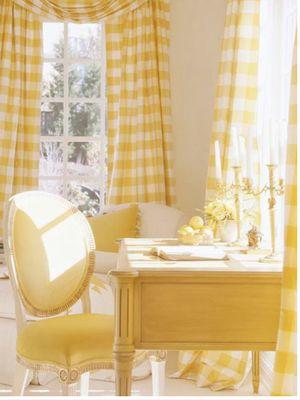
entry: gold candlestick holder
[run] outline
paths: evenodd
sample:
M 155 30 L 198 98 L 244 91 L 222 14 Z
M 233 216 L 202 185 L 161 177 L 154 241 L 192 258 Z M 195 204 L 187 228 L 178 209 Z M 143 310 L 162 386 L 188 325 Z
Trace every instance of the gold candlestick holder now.
M 284 183 L 283 179 L 279 179 L 277 184 L 275 177 L 275 172 L 278 166 L 274 164 L 267 164 L 268 171 L 269 183 L 264 185 L 261 189 L 254 186 L 252 179 L 248 178 L 241 178 L 241 166 L 233 166 L 234 178 L 234 183 L 227 185 L 221 181 L 217 181 L 217 198 L 222 198 L 233 199 L 236 212 L 237 234 L 237 240 L 229 244 L 231 246 L 245 246 L 246 242 L 242 236 L 241 208 L 242 196 L 248 196 L 251 198 L 260 196 L 264 192 L 270 191 L 270 196 L 268 200 L 269 207 L 271 238 L 271 250 L 270 254 L 259 260 L 262 262 L 280 262 L 281 260 L 280 256 L 277 251 L 276 242 L 276 196 L 280 196 L 284 194 Z
M 241 212 L 241 195 L 244 189 L 244 187 L 242 183 L 241 174 L 241 166 L 233 166 L 234 176 L 234 183 L 232 187 L 233 191 L 233 195 L 235 207 L 236 214 L 237 234 L 237 240 L 230 244 L 233 246 L 243 246 L 245 245 L 245 241 L 243 241 L 242 236 Z
M 283 179 L 279 179 L 278 184 L 276 182 L 275 176 L 275 172 L 278 166 L 279 165 L 273 164 L 267 164 L 269 179 L 269 186 L 266 187 L 270 194 L 268 201 L 269 207 L 270 228 L 271 234 L 271 253 L 264 257 L 260 259 L 260 262 L 281 262 L 283 257 L 279 254 L 277 250 L 276 235 L 276 206 L 277 202 L 276 200 L 276 196 L 280 196 L 284 194 L 284 184 Z

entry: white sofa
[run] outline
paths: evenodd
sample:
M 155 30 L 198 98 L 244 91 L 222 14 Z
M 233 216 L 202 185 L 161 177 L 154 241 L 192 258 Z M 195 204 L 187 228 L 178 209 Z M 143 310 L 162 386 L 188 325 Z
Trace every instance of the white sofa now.
M 0 359 L 0 383 L 10 385 L 12 384 L 15 366 L 15 354 L 16 326 L 13 296 L 9 280 L 7 279 L 0 279 Z M 174 237 L 179 227 L 187 222 L 183 213 L 177 209 L 154 203 L 139 203 L 140 215 L 140 237 Z M 100 293 L 92 289 L 90 291 L 92 312 L 111 314 L 113 313 L 113 296 L 109 286 L 106 290 L 102 290 Z M 96 275 L 102 279 L 107 280 L 106 273 L 116 266 L 117 259 L 117 255 L 113 253 L 106 253 L 98 252 L 96 258 Z M 40 383 L 46 383 L 49 379 L 49 374 L 40 375 Z M 72 307 L 72 312 L 76 313 L 81 311 L 81 305 L 78 303 Z M 124 207 L 127 205 L 121 205 L 106 210 L 107 212 L 120 207 Z

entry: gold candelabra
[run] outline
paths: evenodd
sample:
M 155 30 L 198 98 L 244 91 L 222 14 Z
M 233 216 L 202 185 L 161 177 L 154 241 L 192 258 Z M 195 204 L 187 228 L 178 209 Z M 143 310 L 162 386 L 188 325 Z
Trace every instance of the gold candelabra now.
M 268 201 L 269 207 L 270 228 L 271 236 L 271 253 L 265 257 L 259 260 L 262 262 L 280 262 L 281 258 L 277 251 L 276 238 L 276 196 L 280 196 L 284 194 L 284 184 L 283 179 L 279 179 L 277 184 L 275 176 L 275 172 L 278 166 L 274 164 L 267 164 L 269 180 L 269 185 L 266 190 L 269 190 L 270 194 Z
M 242 245 L 244 244 L 242 240 L 241 213 L 241 192 L 243 189 L 243 187 L 241 179 L 241 167 L 239 166 L 233 166 L 234 176 L 234 201 L 236 213 L 237 233 L 237 240 L 232 244 L 235 245 Z
M 261 189 L 254 187 L 252 179 L 246 178 L 241 179 L 241 166 L 233 166 L 234 176 L 234 184 L 227 185 L 220 181 L 217 182 L 217 198 L 233 198 L 236 212 L 237 230 L 237 241 L 231 244 L 236 245 L 244 245 L 245 243 L 242 238 L 241 209 L 241 199 L 243 195 L 247 195 L 251 197 L 258 197 L 264 192 L 269 191 L 270 195 L 268 200 L 269 208 L 271 239 L 271 250 L 270 254 L 260 260 L 261 262 L 280 261 L 280 258 L 277 251 L 276 240 L 276 196 L 280 196 L 284 194 L 284 183 L 283 179 L 279 179 L 276 183 L 275 171 L 279 165 L 273 164 L 267 164 L 269 182 L 262 187 Z

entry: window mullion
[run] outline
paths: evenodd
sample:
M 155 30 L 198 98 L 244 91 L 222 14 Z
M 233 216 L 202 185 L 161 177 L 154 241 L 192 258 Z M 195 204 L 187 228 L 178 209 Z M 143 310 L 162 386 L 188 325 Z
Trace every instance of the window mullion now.
M 106 195 L 107 173 L 106 159 L 107 147 L 106 120 L 106 58 L 105 35 L 105 25 L 106 24 L 102 23 L 101 30 L 101 70 L 101 79 L 100 83 L 101 91 L 100 97 L 101 101 L 100 118 L 100 122 L 101 126 L 100 131 L 100 166 L 99 164 L 101 178 L 99 183 L 100 189 L 100 210 L 104 209 L 105 193 Z
M 68 124 L 69 104 L 68 97 L 69 93 L 68 80 L 68 72 L 69 68 L 68 57 L 68 23 L 64 22 L 64 56 L 63 60 L 64 68 L 64 118 L 63 141 L 63 196 L 66 197 L 67 195 L 67 183 L 66 179 L 67 173 L 67 169 L 68 155 L 67 151 L 68 147 L 67 148 L 68 141 L 67 143 L 68 135 Z

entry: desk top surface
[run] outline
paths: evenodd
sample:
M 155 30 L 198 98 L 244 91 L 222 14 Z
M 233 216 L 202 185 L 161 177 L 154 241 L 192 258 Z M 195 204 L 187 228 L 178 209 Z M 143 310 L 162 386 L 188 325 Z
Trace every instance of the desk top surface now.
M 196 272 L 214 272 L 218 273 L 225 272 L 266 273 L 282 274 L 282 263 L 271 262 L 267 263 L 263 263 L 258 260 L 264 256 L 263 254 L 244 254 L 240 252 L 241 248 L 235 247 L 231 247 L 220 244 L 215 245 L 227 253 L 229 259 L 222 261 L 170 261 L 164 260 L 157 256 L 152 255 L 150 251 L 153 247 L 160 246 L 166 246 L 179 245 L 177 239 L 149 239 L 141 238 L 129 239 L 122 239 L 119 255 L 117 271 L 136 271 L 140 273 L 157 272 Z

